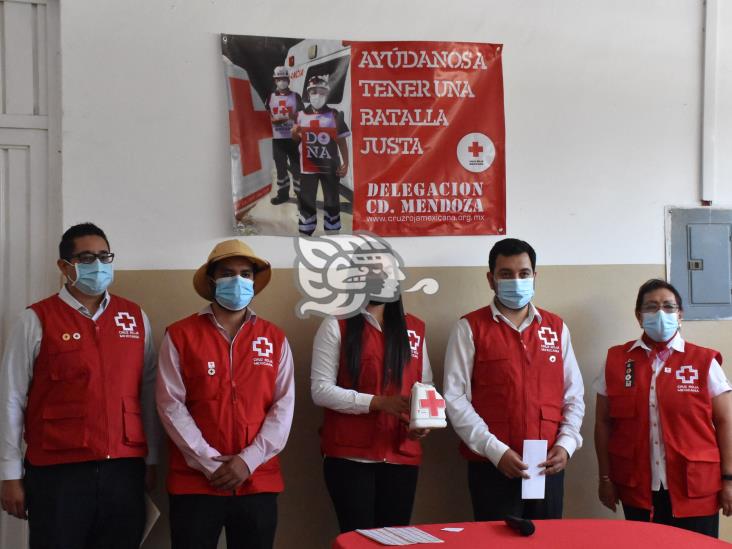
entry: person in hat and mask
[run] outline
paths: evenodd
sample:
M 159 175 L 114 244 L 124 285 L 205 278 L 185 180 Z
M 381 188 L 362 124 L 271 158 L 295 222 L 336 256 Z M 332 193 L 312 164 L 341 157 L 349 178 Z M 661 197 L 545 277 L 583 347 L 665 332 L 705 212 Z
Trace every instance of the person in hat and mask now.
M 302 235 L 311 236 L 317 227 L 316 199 L 319 181 L 322 186 L 324 205 L 324 230 L 329 231 L 341 231 L 339 180 L 347 174 L 349 163 L 349 152 L 346 138 L 350 136 L 350 131 L 345 122 L 343 113 L 326 105 L 330 90 L 328 79 L 326 75 L 310 77 L 306 88 L 310 105 L 298 113 L 296 123 L 292 130 L 292 139 L 300 143 L 300 152 L 302 179 L 299 200 L 299 231 Z
M 278 205 L 289 201 L 290 177 L 287 170 L 291 173 L 292 185 L 294 191 L 297 196 L 300 190 L 300 163 L 298 145 L 292 138 L 292 128 L 298 112 L 302 111 L 304 107 L 301 96 L 289 88 L 290 81 L 287 67 L 279 66 L 274 68 L 273 79 L 276 89 L 268 96 L 265 106 L 270 115 L 273 139 L 273 159 L 275 164 L 277 180 L 277 194 L 270 200 L 273 205 Z
M 288 438 L 292 420 L 294 404 L 293 362 L 289 345 L 283 332 L 273 324 L 257 316 L 249 307 L 251 299 L 268 285 L 271 275 L 271 264 L 255 255 L 250 247 L 237 239 L 217 243 L 204 264 L 194 274 L 193 283 L 196 293 L 211 303 L 200 311 L 169 326 L 161 344 L 156 396 L 159 415 L 171 442 L 167 486 L 170 497 L 170 522 L 173 549 L 193 548 L 198 549 L 215 548 L 222 529 L 226 532 L 227 546 L 263 549 L 273 547 L 277 515 L 276 496 L 284 489 L 278 457 Z

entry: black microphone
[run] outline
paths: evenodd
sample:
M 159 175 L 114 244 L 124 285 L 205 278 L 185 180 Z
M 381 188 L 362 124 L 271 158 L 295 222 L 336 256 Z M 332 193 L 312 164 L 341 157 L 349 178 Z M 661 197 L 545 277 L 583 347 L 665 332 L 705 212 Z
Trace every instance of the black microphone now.
M 507 526 L 521 534 L 523 536 L 530 536 L 535 532 L 535 528 L 533 523 L 530 519 L 526 519 L 518 517 L 511 515 L 506 515 L 505 522 Z

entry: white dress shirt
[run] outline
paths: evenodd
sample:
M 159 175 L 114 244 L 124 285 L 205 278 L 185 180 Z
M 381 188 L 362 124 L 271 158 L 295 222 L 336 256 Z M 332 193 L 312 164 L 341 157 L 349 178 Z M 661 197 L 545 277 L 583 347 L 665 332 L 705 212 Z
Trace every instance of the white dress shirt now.
M 369 412 L 370 403 L 374 395 L 344 388 L 337 385 L 337 378 L 339 369 L 341 352 L 341 334 L 338 320 L 333 317 L 326 317 L 322 322 L 314 338 L 311 371 L 311 395 L 315 404 L 341 413 L 352 414 L 365 414 Z M 424 338 L 422 352 L 422 383 L 433 384 L 433 377 L 427 351 L 426 338 Z M 368 311 L 361 312 L 368 323 L 378 330 L 382 331 L 378 322 Z
M 653 371 L 649 394 L 649 414 L 650 430 L 649 434 L 651 454 L 652 491 L 658 491 L 662 487 L 667 487 L 665 448 L 663 440 L 663 429 L 659 414 L 656 387 L 656 380 L 665 363 L 673 352 L 684 352 L 685 342 L 678 332 L 667 345 L 668 354 L 656 354 L 651 365 Z M 712 359 L 709 369 L 707 386 L 709 397 L 713 398 L 732 389 L 720 365 L 716 359 Z M 597 393 L 603 396 L 607 396 L 607 388 L 605 376 L 606 365 L 604 363 L 599 374 L 594 383 L 593 387 Z M 652 351 L 640 337 L 631 347 L 628 352 L 640 347 L 649 355 Z
M 182 378 L 178 351 L 167 332 L 160 347 L 156 396 L 159 415 L 167 434 L 180 450 L 187 464 L 210 478 L 222 464 L 212 459 L 223 454 L 206 441 L 186 406 L 186 389 Z M 285 338 L 282 346 L 274 390 L 273 402 L 258 433 L 252 442 L 238 454 L 247 466 L 251 475 L 261 465 L 282 451 L 288 439 L 293 417 L 295 396 L 293 361 L 289 344 Z M 246 323 L 258 321 L 256 315 L 248 308 L 244 323 L 233 339 L 219 323 L 209 305 L 197 314 L 207 316 L 230 347 Z
M 475 346 L 470 325 L 466 319 L 460 319 L 451 333 L 446 350 L 444 370 L 444 395 L 448 417 L 457 434 L 472 451 L 489 459 L 496 466 L 509 446 L 492 434 L 485 422 L 475 410 L 472 403 L 471 381 L 475 355 Z M 580 430 L 585 408 L 583 397 L 584 389 L 582 378 L 573 350 L 568 327 L 563 323 L 561 338 L 561 347 L 564 373 L 563 418 L 555 444 L 564 448 L 571 457 L 576 449 L 581 447 L 582 441 Z M 535 322 L 539 324 L 541 320 L 540 314 L 533 304 L 529 303 L 529 314 L 518 328 L 499 311 L 493 301 L 490 306 L 494 322 L 503 322 L 518 332 L 522 332 Z
M 314 338 L 311 371 L 311 396 L 316 405 L 346 414 L 364 414 L 369 413 L 370 403 L 375 395 L 344 388 L 337 385 L 337 378 L 340 365 L 341 347 L 341 334 L 338 320 L 334 317 L 326 317 L 322 322 Z M 426 336 L 423 341 L 422 356 L 422 383 L 433 384 L 433 376 L 427 352 Z M 376 319 L 367 311 L 362 312 L 366 321 L 377 330 L 382 331 L 381 327 Z M 345 458 L 364 463 L 373 463 L 373 461 L 359 458 Z
M 25 409 L 35 361 L 39 354 L 43 334 L 41 321 L 32 309 L 27 308 L 20 315 L 10 334 L 4 350 L 0 374 L 0 480 L 22 479 L 23 475 L 23 436 Z M 144 361 L 140 398 L 143 411 L 143 422 L 148 448 L 146 463 L 155 465 L 158 461 L 160 440 L 160 427 L 154 404 L 154 392 L 157 360 L 148 317 L 143 310 L 142 314 L 145 334 Z M 63 302 L 83 315 L 96 322 L 105 311 L 110 301 L 110 296 L 107 291 L 93 316 L 64 286 L 57 295 Z

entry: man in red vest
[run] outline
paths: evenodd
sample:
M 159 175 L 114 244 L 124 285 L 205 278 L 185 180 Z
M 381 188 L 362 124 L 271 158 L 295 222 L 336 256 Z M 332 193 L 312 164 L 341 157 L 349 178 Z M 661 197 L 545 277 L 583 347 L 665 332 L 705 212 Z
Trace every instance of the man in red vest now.
M 285 335 L 278 327 L 256 315 L 249 307 L 250 300 L 267 285 L 271 276 L 270 263 L 258 257 L 244 242 L 234 239 L 216 244 L 205 263 L 195 273 L 193 283 L 197 293 L 211 303 L 200 311 L 169 326 L 160 349 L 157 401 L 158 411 L 171 443 L 167 485 L 170 496 L 170 518 L 173 549 L 215 549 L 222 529 L 226 532 L 227 546 L 268 549 L 273 546 L 277 518 L 276 495 L 284 489 L 278 456 L 287 441 L 292 420 L 294 404 L 294 381 L 292 356 Z
M 58 267 L 67 281 L 59 293 L 30 306 L 22 314 L 7 342 L 0 372 L 0 469 L 2 508 L 13 516 L 29 520 L 30 549 L 65 547 L 95 549 L 101 547 L 127 549 L 140 547 L 145 520 L 144 488 L 153 486 L 159 428 L 154 408 L 155 354 L 148 319 L 137 304 L 106 292 L 113 278 L 112 262 L 114 257 L 104 232 L 90 222 L 68 228 L 60 241 Z M 27 447 L 24 460 L 20 442 L 24 436 Z
M 534 306 L 531 302 L 534 293 L 536 254 L 528 243 L 515 239 L 504 239 L 495 244 L 490 253 L 487 280 L 496 297 L 490 305 L 468 314 L 458 322 L 449 339 L 445 360 L 444 393 L 450 421 L 462 441 L 461 452 L 468 461 L 468 482 L 476 520 L 502 520 L 507 514 L 526 518 L 562 518 L 564 472 L 569 457 L 582 443 L 580 428 L 584 413 L 583 383 L 571 344 L 569 330 L 558 316 Z M 527 464 L 522 461 L 523 441 L 536 439 L 546 440 L 549 448 L 546 461 L 540 464 L 547 476 L 545 498 L 540 500 L 521 500 L 521 478 L 527 478 Z

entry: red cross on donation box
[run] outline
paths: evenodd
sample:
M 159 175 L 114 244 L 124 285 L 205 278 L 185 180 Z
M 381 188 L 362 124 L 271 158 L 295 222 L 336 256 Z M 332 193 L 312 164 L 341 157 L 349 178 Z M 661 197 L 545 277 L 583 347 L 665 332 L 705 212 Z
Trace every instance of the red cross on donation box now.
M 413 386 L 411 392 L 411 404 L 410 429 L 425 429 L 442 428 L 446 427 L 446 405 L 445 401 L 432 385 L 416 382 Z

